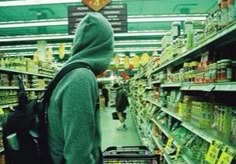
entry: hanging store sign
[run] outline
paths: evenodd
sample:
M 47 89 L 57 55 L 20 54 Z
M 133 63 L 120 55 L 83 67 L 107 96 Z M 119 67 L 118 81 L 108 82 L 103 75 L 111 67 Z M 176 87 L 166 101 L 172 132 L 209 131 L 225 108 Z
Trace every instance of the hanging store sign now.
M 82 2 L 90 8 L 95 11 L 99 11 L 100 10 L 112 1 L 110 0 L 82 0 Z
M 100 13 L 110 22 L 113 28 L 114 32 L 127 32 L 127 5 L 125 4 L 121 4 L 117 5 L 110 5 L 106 6 L 101 10 L 98 12 Z M 89 7 L 83 6 L 69 6 L 68 9 L 68 33 L 70 34 L 74 34 L 77 26 L 78 24 L 83 18 L 83 17 L 88 14 L 86 13 L 93 12 Z

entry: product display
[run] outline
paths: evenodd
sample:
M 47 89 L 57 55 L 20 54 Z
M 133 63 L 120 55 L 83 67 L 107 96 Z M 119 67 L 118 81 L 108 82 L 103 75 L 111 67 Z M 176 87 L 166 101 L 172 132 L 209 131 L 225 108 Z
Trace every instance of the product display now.
M 150 131 L 153 136 L 151 140 L 147 135 L 145 142 L 149 141 L 149 144 L 155 142 L 156 147 L 162 152 L 164 160 L 178 164 L 178 159 L 183 159 L 182 163 L 193 163 L 216 164 L 222 163 L 229 164 L 235 162 L 236 147 L 235 142 L 235 110 L 236 104 L 233 102 L 231 97 L 235 97 L 235 92 L 234 87 L 236 79 L 236 72 L 235 65 L 236 61 L 235 54 L 234 42 L 227 43 L 222 46 L 221 42 L 236 29 L 228 32 L 227 28 L 232 27 L 231 22 L 236 19 L 232 15 L 235 10 L 232 1 L 221 1 L 220 8 L 213 14 L 208 14 L 204 33 L 198 34 L 198 39 L 195 38 L 194 25 L 194 21 L 188 20 L 185 21 L 185 31 L 184 35 L 178 35 L 179 23 L 173 23 L 170 34 L 167 34 L 162 40 L 163 51 L 159 61 L 152 61 L 158 63 L 155 68 L 151 67 L 152 69 L 151 73 L 144 72 L 130 82 L 132 92 L 131 96 L 137 100 L 133 102 L 134 107 L 131 109 L 138 109 L 138 113 L 140 120 L 146 120 L 136 123 L 142 126 L 141 131 L 147 131 L 145 123 L 153 124 Z M 150 89 L 144 89 L 151 83 Z M 220 42 L 213 38 L 221 38 Z M 177 43 L 184 43 L 177 46 Z M 212 38 L 210 42 L 206 40 Z M 226 35 L 223 31 L 227 31 Z M 221 47 L 217 47 L 218 43 Z
M 102 128 L 108 125 L 103 115 L 116 116 L 117 121 L 119 115 L 113 110 L 116 106 L 116 98 L 117 90 L 112 86 L 116 83 L 127 84 L 124 88 L 127 92 L 129 104 L 125 112 L 126 131 L 118 131 L 114 130 L 109 131 L 108 139 L 104 139 L 105 145 L 111 137 L 115 141 L 125 141 L 134 140 L 134 137 L 125 137 L 130 133 L 137 133 L 138 142 L 147 147 L 148 151 L 141 151 L 142 147 L 136 146 L 134 151 L 140 153 L 136 156 L 144 156 L 144 159 L 132 159 L 132 163 L 175 164 L 236 164 L 236 48 L 236 0 L 206 0 L 202 1 L 190 0 L 172 0 L 164 1 L 142 0 L 133 2 L 127 0 L 120 2 L 111 0 L 107 3 L 95 0 L 89 0 L 90 5 L 84 0 L 77 2 L 48 2 L 44 0 L 31 2 L 12 2 L 7 0 L 0 3 L 0 56 L 0 129 L 3 121 L 18 103 L 18 76 L 22 77 L 27 92 L 27 96 L 31 99 L 41 96 L 56 73 L 68 63 L 67 59 L 71 59 L 71 54 L 78 54 L 76 60 L 83 61 L 83 53 L 79 56 L 85 46 L 93 47 L 97 39 L 104 39 L 103 34 L 99 34 L 94 39 L 92 35 L 80 35 L 84 39 L 95 41 L 89 45 L 85 42 L 73 40 L 76 29 L 82 18 L 89 12 L 99 12 L 110 22 L 114 33 L 114 56 L 107 70 L 103 72 L 94 72 L 98 82 L 102 82 L 107 88 L 109 102 L 105 100 L 100 88 L 98 86 L 99 100 L 97 104 L 100 109 Z M 120 149 L 115 145 L 110 149 L 104 148 L 105 163 L 129 163 L 128 156 L 132 155 L 134 149 L 128 150 L 125 146 Z M 2 132 L 0 131 L 0 164 L 5 164 L 1 138 Z M 109 155 L 118 154 L 117 158 L 109 159 Z M 98 51 L 87 51 L 92 54 L 100 52 L 98 47 Z M 100 6 L 104 6 L 95 10 L 92 6 Z M 134 123 L 135 128 L 130 127 L 130 122 Z M 145 159 L 151 154 L 149 161 Z M 100 68 L 100 64 L 94 67 Z M 121 156 L 125 152 L 125 156 Z

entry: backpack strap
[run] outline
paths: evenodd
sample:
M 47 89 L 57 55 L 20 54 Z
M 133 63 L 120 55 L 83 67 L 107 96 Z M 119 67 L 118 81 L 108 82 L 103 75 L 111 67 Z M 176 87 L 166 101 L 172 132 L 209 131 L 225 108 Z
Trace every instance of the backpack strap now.
M 45 90 L 43 101 L 44 99 L 44 103 L 45 102 L 50 99 L 51 96 L 53 91 L 56 87 L 59 82 L 66 74 L 75 69 L 80 68 L 85 68 L 90 69 L 90 66 L 88 64 L 80 62 L 75 62 L 70 64 L 69 64 L 61 69 L 56 75 L 53 79 L 49 84 L 46 91 Z

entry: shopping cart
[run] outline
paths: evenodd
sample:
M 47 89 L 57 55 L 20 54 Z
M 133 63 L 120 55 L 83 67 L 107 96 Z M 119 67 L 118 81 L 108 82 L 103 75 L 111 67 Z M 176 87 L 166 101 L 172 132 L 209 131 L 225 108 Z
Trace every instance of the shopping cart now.
M 104 159 L 104 163 L 107 164 L 158 164 L 158 157 L 157 155 L 153 155 L 146 146 L 124 146 L 120 147 L 112 146 L 113 147 L 108 147 L 103 153 Z

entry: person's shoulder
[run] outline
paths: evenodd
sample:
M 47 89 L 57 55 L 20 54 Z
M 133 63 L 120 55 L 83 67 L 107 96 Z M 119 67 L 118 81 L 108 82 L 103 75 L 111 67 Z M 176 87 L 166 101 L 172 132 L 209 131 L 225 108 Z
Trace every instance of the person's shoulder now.
M 81 80 L 85 82 L 85 81 L 89 80 L 87 81 L 91 80 L 95 80 L 95 76 L 92 71 L 86 68 L 77 68 L 68 73 L 67 80 L 68 78 L 71 83 L 78 81 L 78 80 L 81 81 Z
M 86 68 L 77 68 L 75 69 L 70 72 L 70 76 L 80 77 L 83 76 L 81 77 L 88 76 L 93 76 L 94 75 L 91 70 L 90 70 Z

